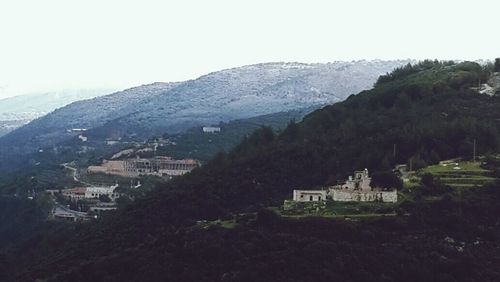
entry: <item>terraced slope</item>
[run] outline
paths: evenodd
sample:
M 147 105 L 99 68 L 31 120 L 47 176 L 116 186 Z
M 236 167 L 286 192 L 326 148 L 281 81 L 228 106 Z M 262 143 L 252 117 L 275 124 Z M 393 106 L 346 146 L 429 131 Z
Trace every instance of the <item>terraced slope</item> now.
M 458 162 L 460 163 L 444 164 L 440 164 L 427 167 L 422 170 L 422 172 L 430 173 L 439 178 L 443 184 L 448 185 L 454 188 L 469 188 L 478 187 L 495 180 L 491 171 L 481 168 L 480 163 L 466 162 Z

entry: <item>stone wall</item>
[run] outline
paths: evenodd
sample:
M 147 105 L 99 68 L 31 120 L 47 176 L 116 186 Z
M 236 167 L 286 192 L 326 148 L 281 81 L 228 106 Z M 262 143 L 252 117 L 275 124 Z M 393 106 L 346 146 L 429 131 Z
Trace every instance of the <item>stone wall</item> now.
M 341 201 L 345 202 L 349 201 L 370 202 L 378 201 L 381 202 L 397 202 L 397 191 L 352 191 L 332 190 L 330 193 L 334 201 Z
M 283 211 L 286 213 L 309 214 L 314 214 L 322 211 L 325 210 L 326 206 L 326 201 L 316 202 L 299 202 L 291 200 L 285 200 L 284 203 L 283 207 Z

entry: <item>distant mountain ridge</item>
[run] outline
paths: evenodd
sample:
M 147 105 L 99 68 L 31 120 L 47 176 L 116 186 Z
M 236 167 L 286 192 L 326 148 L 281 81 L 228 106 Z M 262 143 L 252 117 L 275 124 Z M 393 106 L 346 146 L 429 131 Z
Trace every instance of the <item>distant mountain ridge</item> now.
M 330 186 L 359 168 L 367 168 L 373 175 L 391 172 L 395 164 L 409 163 L 414 169 L 455 157 L 472 158 L 473 145 L 478 155 L 491 155 L 481 161 L 482 165 L 490 165 L 498 169 L 499 160 L 494 157 L 500 150 L 500 97 L 480 94 L 475 88 L 478 80 L 487 81 L 492 73 L 478 64 L 428 61 L 400 69 L 380 78 L 374 88 L 309 114 L 300 123 L 292 123 L 277 136 L 269 127 L 255 131 L 227 154 L 219 154 L 201 167 L 182 177 L 163 183 L 144 197 L 139 196 L 130 204 L 92 224 L 69 225 L 67 230 L 55 224 L 38 227 L 31 207 L 5 201 L 4 220 L 10 228 L 1 233 L 8 248 L 4 255 L 3 273 L 12 274 L 12 281 L 99 281 L 104 277 L 111 281 L 325 281 L 329 280 L 352 281 L 420 281 L 431 280 L 462 281 L 498 281 L 499 244 L 500 183 L 471 188 L 453 188 L 432 177 L 427 181 L 414 181 L 411 187 L 400 189 L 401 201 L 389 206 L 380 203 L 339 205 L 339 213 L 325 214 L 316 203 L 306 216 L 285 216 L 279 205 L 292 197 L 292 189 Z M 481 177 L 500 176 L 481 169 Z M 19 247 L 9 247 L 17 238 Z M 24 232 L 11 226 L 19 225 Z
M 23 125 L 56 109 L 67 105 L 73 102 L 96 97 L 103 95 L 113 90 L 110 89 L 76 89 L 72 90 L 64 90 L 23 95 L 0 99 L 0 136 L 5 134 Z
M 0 145 L 9 151 L 26 152 L 41 147 L 50 146 L 74 136 L 66 130 L 74 128 L 83 128 L 87 129 L 100 127 L 110 132 L 110 136 L 130 135 L 149 136 L 153 134 L 177 133 L 196 126 L 216 123 L 308 107 L 335 103 L 343 100 L 350 95 L 372 87 L 378 76 L 411 61 L 376 61 L 339 62 L 324 64 L 280 63 L 269 63 L 245 66 L 211 73 L 192 80 L 176 83 L 157 83 L 140 86 L 93 99 L 75 102 L 37 119 L 1 138 Z

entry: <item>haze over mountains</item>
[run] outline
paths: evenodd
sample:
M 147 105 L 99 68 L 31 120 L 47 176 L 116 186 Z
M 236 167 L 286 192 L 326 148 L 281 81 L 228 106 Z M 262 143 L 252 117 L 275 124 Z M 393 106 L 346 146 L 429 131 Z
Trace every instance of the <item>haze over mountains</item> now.
M 93 98 L 99 96 L 109 93 L 114 90 L 102 88 L 104 89 L 85 89 L 65 90 L 50 92 L 36 93 L 0 99 L 0 136 L 5 134 L 23 125 L 56 109 L 76 101 Z
M 180 132 L 196 126 L 210 124 L 302 108 L 331 104 L 343 100 L 350 95 L 372 87 L 378 76 L 409 62 L 404 60 L 390 61 L 371 61 L 339 62 L 324 64 L 281 63 L 258 64 L 214 72 L 193 80 L 176 83 L 157 83 L 136 87 L 112 94 L 91 99 L 75 102 L 41 117 L 1 138 L 0 142 L 4 149 L 10 150 L 14 147 L 17 152 L 28 152 L 33 149 L 57 143 L 73 136 L 67 129 L 88 129 L 99 128 L 101 132 L 107 132 L 109 138 L 117 138 L 130 135 L 149 136 L 156 134 Z

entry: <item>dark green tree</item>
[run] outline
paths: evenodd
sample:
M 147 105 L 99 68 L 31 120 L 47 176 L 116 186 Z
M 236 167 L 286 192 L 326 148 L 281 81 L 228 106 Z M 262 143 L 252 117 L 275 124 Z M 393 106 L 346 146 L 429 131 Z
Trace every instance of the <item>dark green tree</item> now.
M 393 172 L 389 170 L 390 171 L 377 172 L 372 174 L 372 181 L 371 183 L 372 187 L 378 187 L 386 189 L 400 189 L 403 187 L 403 183 L 401 179 Z

